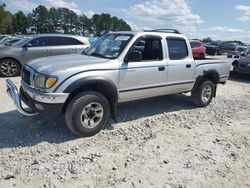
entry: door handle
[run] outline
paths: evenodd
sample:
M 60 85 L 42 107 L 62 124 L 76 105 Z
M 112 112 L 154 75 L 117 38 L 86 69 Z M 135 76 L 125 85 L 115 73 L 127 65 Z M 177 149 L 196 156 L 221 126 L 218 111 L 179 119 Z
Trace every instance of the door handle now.
M 191 68 L 191 64 L 186 64 L 186 68 Z
M 50 50 L 46 49 L 45 48 L 44 52 L 48 52 Z
M 165 70 L 165 66 L 159 66 L 158 69 L 160 71 L 164 71 Z

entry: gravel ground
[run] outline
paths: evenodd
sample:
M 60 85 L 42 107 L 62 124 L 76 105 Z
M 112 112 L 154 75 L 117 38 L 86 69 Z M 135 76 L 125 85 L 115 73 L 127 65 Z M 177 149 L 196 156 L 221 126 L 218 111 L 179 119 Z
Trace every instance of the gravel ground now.
M 159 97 L 142 101 L 119 105 L 119 123 L 109 122 L 108 126 L 99 134 L 90 138 L 79 138 L 70 133 L 60 118 L 28 118 L 19 114 L 5 92 L 5 79 L 0 77 L 0 187 L 68 187 L 176 187 L 180 188 L 185 187 L 191 188 L 200 187 L 233 187 L 250 187 L 250 79 L 246 77 L 230 79 L 225 86 L 219 85 L 218 94 L 209 107 L 203 108 L 196 108 L 192 105 L 189 95 L 174 95 Z M 19 84 L 19 78 L 13 78 L 16 84 Z

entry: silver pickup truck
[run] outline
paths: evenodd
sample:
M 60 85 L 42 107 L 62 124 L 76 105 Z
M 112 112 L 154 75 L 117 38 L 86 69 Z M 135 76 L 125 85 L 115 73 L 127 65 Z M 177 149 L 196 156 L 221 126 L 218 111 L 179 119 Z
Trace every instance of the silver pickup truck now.
M 216 96 L 216 88 L 219 83 L 225 83 L 229 76 L 230 68 L 230 63 L 219 60 L 194 60 L 193 58 L 189 40 L 183 35 L 176 30 L 152 30 L 154 31 L 132 32 L 111 32 L 102 36 L 86 50 L 81 54 L 64 55 L 44 58 L 34 60 L 26 64 L 22 70 L 21 75 L 22 78 L 20 92 L 10 79 L 6 80 L 7 86 L 7 91 L 13 100 L 19 112 L 28 116 L 33 116 L 39 114 L 47 114 L 53 116 L 60 113 L 65 114 L 66 123 L 69 129 L 74 133 L 81 136 L 92 136 L 99 132 L 104 126 L 110 115 L 116 122 L 117 112 L 116 108 L 118 103 L 126 102 L 151 97 L 176 93 L 180 93 L 191 92 L 191 98 L 195 105 L 199 107 L 204 107 L 210 104 L 212 98 Z M 27 109 L 22 106 L 21 101 L 27 104 L 30 109 Z

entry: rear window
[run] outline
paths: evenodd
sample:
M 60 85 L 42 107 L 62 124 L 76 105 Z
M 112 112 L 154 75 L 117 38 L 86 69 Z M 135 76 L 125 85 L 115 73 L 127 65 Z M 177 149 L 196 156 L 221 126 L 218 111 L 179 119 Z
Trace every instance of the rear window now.
M 84 45 L 83 43 L 78 40 L 74 38 L 66 37 L 53 37 L 53 42 L 55 46 L 59 46 L 72 45 Z
M 190 42 L 191 46 L 191 48 L 197 48 L 201 46 L 201 43 L 197 42 Z
M 186 42 L 186 40 L 182 38 L 171 37 L 172 38 L 168 37 L 170 38 L 167 38 L 168 50 L 169 54 L 169 58 L 172 60 L 180 60 L 185 58 L 188 57 L 188 50 Z

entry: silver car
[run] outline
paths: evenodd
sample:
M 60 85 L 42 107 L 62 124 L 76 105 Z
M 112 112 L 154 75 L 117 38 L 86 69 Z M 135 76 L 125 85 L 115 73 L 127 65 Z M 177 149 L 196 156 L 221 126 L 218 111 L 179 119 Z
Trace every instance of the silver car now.
M 90 45 L 88 38 L 84 37 L 71 35 L 53 34 L 40 34 L 25 38 L 10 46 L 2 47 L 0 49 L 0 76 L 8 77 L 17 76 L 20 74 L 21 67 L 25 64 L 31 60 L 44 57 L 57 55 L 70 54 L 79 54 Z

